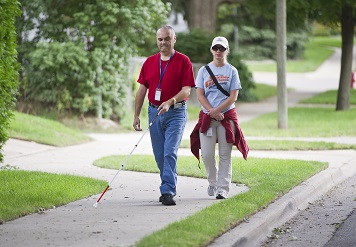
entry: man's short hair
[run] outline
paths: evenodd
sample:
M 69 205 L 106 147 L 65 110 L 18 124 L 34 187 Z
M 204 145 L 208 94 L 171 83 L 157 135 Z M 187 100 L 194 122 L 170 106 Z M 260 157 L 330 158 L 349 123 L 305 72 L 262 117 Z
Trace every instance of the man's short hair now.
M 161 26 L 161 27 L 157 29 L 157 32 L 162 29 L 166 29 L 170 30 L 172 35 L 175 36 L 175 31 L 172 26 L 168 25 L 165 25 Z

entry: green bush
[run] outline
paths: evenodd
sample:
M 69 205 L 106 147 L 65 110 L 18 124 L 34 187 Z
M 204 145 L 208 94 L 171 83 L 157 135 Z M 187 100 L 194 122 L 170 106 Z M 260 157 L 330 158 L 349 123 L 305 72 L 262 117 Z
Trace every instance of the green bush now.
M 26 15 L 21 16 L 17 22 L 18 32 L 24 34 L 31 32 L 35 24 L 36 32 L 32 32 L 31 39 L 26 35 L 18 35 L 20 59 L 22 67 L 21 82 L 22 101 L 45 105 L 61 114 L 65 109 L 83 117 L 95 115 L 99 118 L 113 119 L 119 121 L 128 112 L 126 108 L 127 92 L 130 85 L 128 78 L 129 61 L 136 53 L 137 47 L 142 44 L 149 34 L 154 33 L 156 27 L 162 23 L 166 23 L 170 5 L 159 0 L 145 1 L 123 1 L 119 0 L 107 1 L 86 1 L 84 5 L 82 1 L 67 1 L 62 5 L 62 1 L 20 0 L 22 8 L 26 10 Z
M 289 33 L 287 37 L 287 58 L 292 59 L 297 59 L 301 58 L 304 53 L 305 47 L 306 42 L 308 41 L 308 37 L 303 33 Z
M 10 119 L 13 115 L 12 111 L 15 103 L 15 96 L 17 92 L 18 82 L 18 73 L 19 65 L 17 62 L 16 39 L 16 35 L 14 23 L 15 23 L 15 17 L 20 14 L 19 4 L 17 1 L 9 0 L 2 0 L 0 3 L 0 53 L 0 162 L 3 160 L 2 148 L 8 138 L 7 131 Z
M 183 53 L 188 56 L 193 63 L 202 63 L 206 64 L 212 60 L 212 56 L 210 52 L 210 46 L 213 39 L 216 35 L 210 34 L 204 31 L 199 29 L 195 29 L 190 31 L 189 33 L 180 33 L 176 34 L 177 38 L 177 41 L 175 45 L 175 49 Z
M 257 29 L 253 27 L 243 26 L 245 27 L 241 27 L 239 35 L 239 53 L 241 57 L 246 60 L 254 60 L 271 59 L 275 59 L 276 49 L 276 36 L 274 31 L 270 29 Z M 298 59 L 303 55 L 304 51 L 304 47 L 307 40 L 307 37 L 305 33 L 288 33 L 287 38 L 287 59 Z
M 90 67 L 90 62 L 85 51 L 71 42 L 63 43 L 56 42 L 44 43 L 38 43 L 35 49 L 29 53 L 29 64 L 26 68 L 25 76 L 21 86 L 24 96 L 23 100 L 28 101 L 40 102 L 48 106 L 54 106 L 57 111 L 70 110 L 75 110 L 83 114 L 90 110 L 95 111 L 95 86 L 93 82 L 94 75 Z
M 275 35 L 273 31 L 268 29 L 261 30 L 257 30 L 256 28 L 246 26 L 240 28 L 239 37 L 239 47 L 238 51 L 241 57 L 246 60 L 273 59 L 275 55 L 276 46 L 275 39 Z
M 242 90 L 239 91 L 238 100 L 239 101 L 248 102 L 252 102 L 257 101 L 257 97 L 253 94 L 252 89 L 256 88 L 255 87 L 255 83 L 254 83 L 252 74 L 249 70 L 246 64 L 242 62 L 237 52 L 233 52 L 229 54 L 228 62 L 237 68 L 242 87 Z
M 323 36 L 340 35 L 341 33 L 341 29 L 340 25 L 332 26 L 326 26 L 322 24 L 315 21 L 312 24 L 312 35 L 315 36 Z

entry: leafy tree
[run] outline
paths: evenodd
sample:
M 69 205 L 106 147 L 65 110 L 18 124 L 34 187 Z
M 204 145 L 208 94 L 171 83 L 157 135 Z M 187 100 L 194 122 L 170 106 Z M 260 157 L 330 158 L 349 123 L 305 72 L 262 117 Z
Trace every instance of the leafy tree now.
M 8 138 L 6 130 L 9 124 L 10 119 L 13 115 L 12 111 L 15 103 L 15 97 L 18 85 L 18 71 L 19 67 L 17 62 L 16 39 L 16 34 L 14 25 L 16 16 L 20 15 L 19 3 L 17 1 L 9 0 L 2 0 L 0 3 L 0 53 L 0 163 L 3 159 L 2 148 Z
M 256 0 L 248 0 L 240 3 L 230 4 L 223 4 L 219 7 L 218 22 L 219 26 L 226 23 L 234 23 L 240 26 L 249 26 L 258 29 L 264 29 L 275 30 L 276 8 L 276 1 Z M 287 30 L 290 32 L 295 32 L 304 31 L 309 28 L 309 24 L 307 20 L 308 13 L 311 5 L 310 1 L 300 0 L 295 0 L 291 1 L 287 1 L 287 5 L 286 9 L 287 13 Z
M 99 116 L 120 118 L 124 112 L 125 94 L 130 82 L 127 80 L 128 64 L 129 59 L 136 54 L 138 47 L 144 43 L 148 35 L 155 33 L 155 29 L 166 21 L 168 14 L 169 4 L 165 5 L 160 0 L 79 0 L 75 1 L 65 0 L 49 0 L 43 1 L 37 0 L 29 1 L 21 0 L 24 13 L 18 25 L 22 34 L 27 32 L 31 29 L 36 31 L 33 38 L 24 40 L 21 35 L 21 63 L 24 68 L 23 79 L 21 85 L 22 99 L 37 101 L 55 106 L 59 110 L 66 109 L 78 111 L 83 114 L 93 112 Z
M 225 36 L 233 41 L 238 34 L 238 51 L 243 58 L 248 60 L 265 59 L 275 59 L 276 43 L 276 33 L 275 29 L 276 17 L 276 1 L 251 0 L 233 4 L 227 3 L 219 5 L 217 22 L 218 32 L 223 32 Z M 293 1 L 287 1 L 287 31 L 288 29 L 287 56 L 290 59 L 298 59 L 303 54 L 305 43 L 307 40 L 307 34 L 310 25 L 306 20 L 310 4 L 302 2 L 305 0 L 297 0 Z M 238 25 L 238 33 L 235 31 Z

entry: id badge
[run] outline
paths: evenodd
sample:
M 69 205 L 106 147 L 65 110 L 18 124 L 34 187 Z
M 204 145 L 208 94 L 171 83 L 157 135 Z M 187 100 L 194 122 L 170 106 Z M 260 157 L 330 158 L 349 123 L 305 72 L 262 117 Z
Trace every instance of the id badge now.
M 206 135 L 207 137 L 211 137 L 212 135 L 212 127 L 211 127 L 207 130 Z
M 160 101 L 161 95 L 161 89 L 157 88 L 155 94 L 155 99 L 156 101 Z

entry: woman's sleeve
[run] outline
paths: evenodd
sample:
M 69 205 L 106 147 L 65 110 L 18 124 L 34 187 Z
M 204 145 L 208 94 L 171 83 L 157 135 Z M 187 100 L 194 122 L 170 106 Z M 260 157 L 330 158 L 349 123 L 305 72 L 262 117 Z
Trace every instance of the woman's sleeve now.
M 242 89 L 240 80 L 238 72 L 236 68 L 232 66 L 232 75 L 230 87 L 230 91 L 233 90 L 238 90 Z
M 204 67 L 201 67 L 198 72 L 196 79 L 196 86 L 197 88 L 201 88 L 204 89 L 204 80 L 203 75 Z

